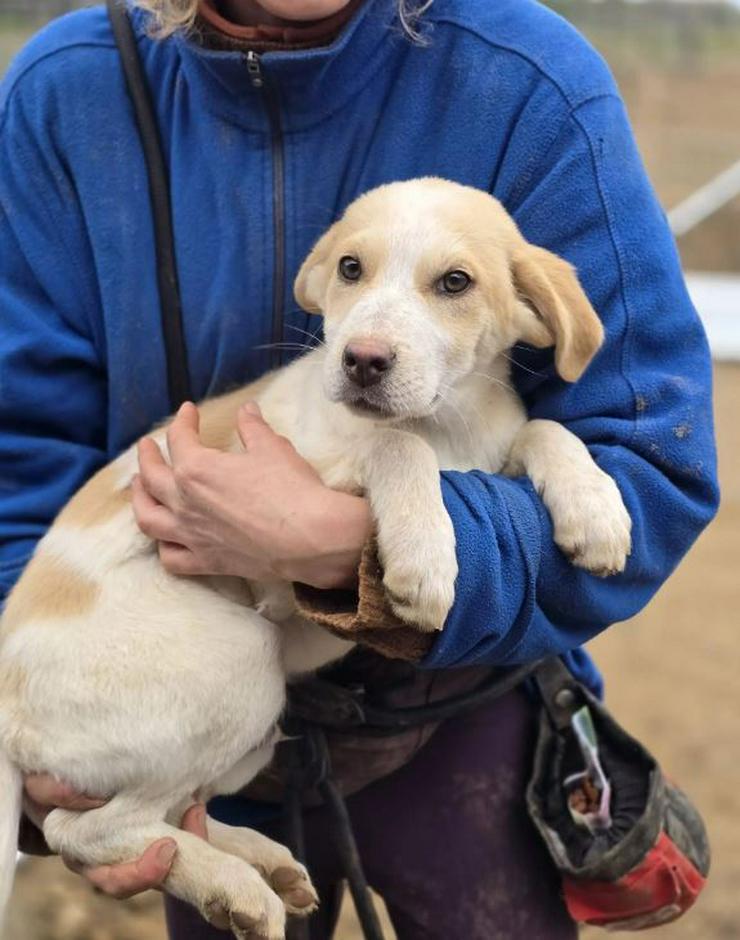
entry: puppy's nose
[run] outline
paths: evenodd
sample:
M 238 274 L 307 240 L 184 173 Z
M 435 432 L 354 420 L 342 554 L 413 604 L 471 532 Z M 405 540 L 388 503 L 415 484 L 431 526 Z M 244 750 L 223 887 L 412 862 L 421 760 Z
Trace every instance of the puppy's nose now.
M 343 369 L 350 380 L 355 384 L 363 388 L 378 384 L 386 373 L 390 370 L 396 357 L 391 347 L 382 342 L 366 340 L 362 341 L 352 342 L 345 347 L 343 355 Z

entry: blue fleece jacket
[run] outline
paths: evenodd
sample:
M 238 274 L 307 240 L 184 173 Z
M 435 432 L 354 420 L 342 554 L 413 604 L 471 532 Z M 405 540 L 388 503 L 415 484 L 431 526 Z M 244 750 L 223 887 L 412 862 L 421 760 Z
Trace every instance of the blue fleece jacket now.
M 291 281 L 313 241 L 354 197 L 377 184 L 431 173 L 491 191 L 505 204 L 529 239 L 572 261 L 606 329 L 606 344 L 582 380 L 570 387 L 554 375 L 551 353 L 517 348 L 514 378 L 532 415 L 560 421 L 585 441 L 598 464 L 617 481 L 633 521 L 634 549 L 625 574 L 602 581 L 570 565 L 553 544 L 549 517 L 528 481 L 478 473 L 443 473 L 444 498 L 456 530 L 460 572 L 454 610 L 424 665 L 505 664 L 568 651 L 580 676 L 597 689 L 598 673 L 577 647 L 610 623 L 630 617 L 649 600 L 709 520 L 717 506 L 708 349 L 702 329 L 686 293 L 671 235 L 642 167 L 617 90 L 603 61 L 565 21 L 531 0 L 437 0 L 425 18 L 427 43 L 415 46 L 400 34 L 392 0 L 369 0 L 329 48 L 267 54 L 249 64 L 242 54 L 208 51 L 180 37 L 158 42 L 147 36 L 143 14 L 135 14 L 138 41 L 153 92 L 172 182 L 174 222 L 193 389 L 200 398 L 253 378 L 271 364 L 265 344 L 297 341 L 320 326 L 292 300 Z M 83 481 L 168 412 L 150 210 L 144 164 L 106 14 L 97 7 L 68 15 L 41 32 L 14 61 L 0 92 L 0 587 L 6 593 L 57 511 Z

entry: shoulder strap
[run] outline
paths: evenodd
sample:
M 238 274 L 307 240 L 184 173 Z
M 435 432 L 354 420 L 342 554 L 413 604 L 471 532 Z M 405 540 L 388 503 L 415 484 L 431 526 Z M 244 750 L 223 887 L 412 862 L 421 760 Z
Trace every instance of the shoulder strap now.
M 186 347 L 182 318 L 182 310 L 174 242 L 169 181 L 151 95 L 139 56 L 134 33 L 128 14 L 122 1 L 107 0 L 107 9 L 119 53 L 127 87 L 133 106 L 147 169 L 155 239 L 158 287 L 161 309 L 161 320 L 167 364 L 168 390 L 171 409 L 175 410 L 185 401 L 191 398 Z
M 543 705 L 548 714 L 553 725 L 559 732 L 569 727 L 572 716 L 587 702 L 586 691 L 575 678 L 562 660 L 555 655 L 539 661 L 533 673 L 533 677 L 538 688 Z

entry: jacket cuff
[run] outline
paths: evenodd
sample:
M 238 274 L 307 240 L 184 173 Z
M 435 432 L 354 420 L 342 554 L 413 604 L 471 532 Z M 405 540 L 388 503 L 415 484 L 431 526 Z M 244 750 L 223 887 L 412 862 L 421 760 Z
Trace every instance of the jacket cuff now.
M 322 590 L 303 584 L 294 584 L 297 606 L 301 615 L 325 628 L 338 637 L 369 647 L 387 658 L 417 663 L 428 654 L 437 635 L 422 632 L 399 619 L 393 612 L 386 595 L 383 583 L 383 572 L 378 556 L 376 539 L 372 537 L 364 547 L 358 571 L 358 587 L 356 591 L 344 590 Z

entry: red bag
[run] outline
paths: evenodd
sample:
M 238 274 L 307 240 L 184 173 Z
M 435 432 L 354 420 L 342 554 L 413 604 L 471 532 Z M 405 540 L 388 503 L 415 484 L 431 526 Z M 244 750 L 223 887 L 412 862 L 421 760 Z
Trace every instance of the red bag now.
M 698 811 L 678 787 L 666 780 L 651 753 L 622 729 L 602 704 L 574 680 L 561 661 L 547 660 L 534 674 L 544 704 L 533 771 L 527 794 L 529 814 L 541 834 L 563 879 L 565 901 L 573 920 L 614 930 L 639 930 L 664 924 L 679 918 L 694 903 L 708 876 L 710 856 L 706 831 Z M 609 828 L 594 834 L 573 821 L 563 783 L 579 760 L 579 749 L 570 723 L 574 714 L 587 704 L 598 740 L 599 758 L 611 785 Z
M 575 921 L 617 930 L 636 930 L 665 924 L 676 919 L 692 906 L 705 883 L 705 879 L 695 866 L 663 830 L 655 846 L 650 849 L 643 862 L 616 881 L 578 880 L 567 875 L 563 879 L 566 903 L 571 916 Z

